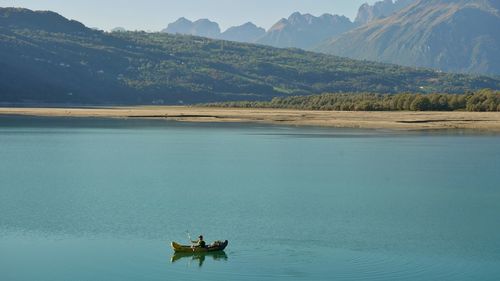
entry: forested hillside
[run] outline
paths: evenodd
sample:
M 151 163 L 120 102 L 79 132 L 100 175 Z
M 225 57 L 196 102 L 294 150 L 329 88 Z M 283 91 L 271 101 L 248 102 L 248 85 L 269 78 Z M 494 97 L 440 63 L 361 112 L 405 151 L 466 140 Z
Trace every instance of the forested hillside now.
M 500 89 L 500 80 L 495 78 L 442 73 L 426 69 L 420 69 L 347 59 L 295 49 L 279 49 L 270 47 L 216 40 L 198 37 L 139 32 L 123 32 L 107 33 L 90 29 L 80 23 L 68 20 L 54 12 L 36 12 L 24 9 L 5 8 L 0 10 L 0 103 L 64 103 L 87 104 L 167 104 L 238 100 L 267 100 L 279 96 L 318 94 L 326 92 L 362 92 L 393 93 L 406 91 L 426 93 L 433 92 L 459 93 L 484 88 Z

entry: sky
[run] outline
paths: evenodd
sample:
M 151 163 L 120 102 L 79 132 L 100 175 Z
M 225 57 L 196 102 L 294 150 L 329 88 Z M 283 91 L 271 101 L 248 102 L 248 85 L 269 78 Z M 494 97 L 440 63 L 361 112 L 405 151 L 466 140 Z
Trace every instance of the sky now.
M 71 19 L 77 20 L 90 27 L 108 30 L 117 27 L 123 27 L 129 30 L 159 31 L 175 20 L 182 16 L 192 20 L 207 18 L 220 24 L 222 30 L 251 21 L 258 25 L 267 29 L 280 19 L 288 16 L 294 12 L 308 13 L 318 16 L 325 13 L 344 15 L 353 20 L 360 5 L 366 2 L 372 4 L 377 0 L 0 0 L 0 7 L 21 7 L 36 10 L 51 10 Z

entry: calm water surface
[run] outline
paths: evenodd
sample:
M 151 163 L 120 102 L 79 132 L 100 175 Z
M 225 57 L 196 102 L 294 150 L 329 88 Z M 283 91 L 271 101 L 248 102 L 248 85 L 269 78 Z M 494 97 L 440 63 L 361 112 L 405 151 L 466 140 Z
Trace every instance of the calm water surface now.
M 189 124 L 140 120 L 64 119 L 17 117 L 0 117 L 0 281 L 115 280 L 500 280 L 500 135 L 465 132 L 440 132 L 400 133 L 385 131 L 308 128 L 231 124 Z M 193 235 L 203 233 L 208 240 L 227 239 L 231 242 L 224 255 L 175 257 L 169 247 L 170 241 L 186 242 L 186 229 Z

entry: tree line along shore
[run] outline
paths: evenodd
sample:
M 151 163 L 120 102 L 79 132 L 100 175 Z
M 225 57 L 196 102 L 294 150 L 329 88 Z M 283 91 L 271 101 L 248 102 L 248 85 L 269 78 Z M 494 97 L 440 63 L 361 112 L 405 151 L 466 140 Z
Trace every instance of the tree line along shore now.
M 288 109 L 313 110 L 338 111 L 458 111 L 481 112 L 500 112 L 500 91 L 486 89 L 474 92 L 470 92 L 463 94 L 420 94 L 411 93 L 389 94 L 361 93 L 329 93 L 318 95 L 283 97 L 276 97 L 269 101 L 246 101 L 224 102 L 203 104 L 200 106 L 215 107 L 246 108 L 265 108 Z

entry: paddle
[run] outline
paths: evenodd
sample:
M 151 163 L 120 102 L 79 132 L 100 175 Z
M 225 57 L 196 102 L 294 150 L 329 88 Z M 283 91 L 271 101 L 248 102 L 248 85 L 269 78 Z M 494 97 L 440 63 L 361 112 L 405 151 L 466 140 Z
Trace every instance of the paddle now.
M 189 244 L 192 244 L 192 240 L 190 234 L 188 230 L 186 230 L 186 234 L 187 234 L 189 240 Z
M 189 243 L 191 246 L 194 253 L 194 249 L 195 250 L 193 246 L 193 242 L 191 238 L 190 234 L 188 230 L 186 230 L 186 234 L 187 234 L 189 241 Z

